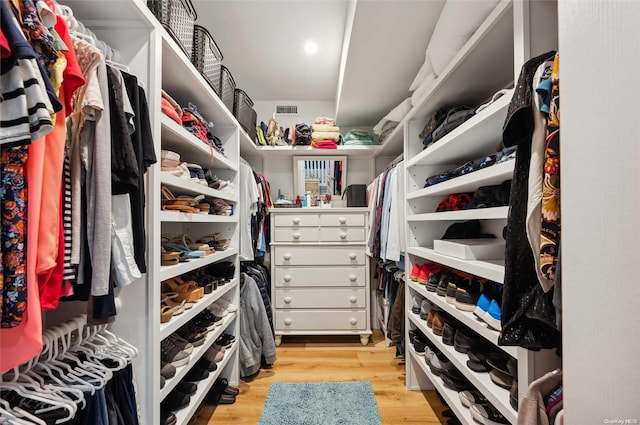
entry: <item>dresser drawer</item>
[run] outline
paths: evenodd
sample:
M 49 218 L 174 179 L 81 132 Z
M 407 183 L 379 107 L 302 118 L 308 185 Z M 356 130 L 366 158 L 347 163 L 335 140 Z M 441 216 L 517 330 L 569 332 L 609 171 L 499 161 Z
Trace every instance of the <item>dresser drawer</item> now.
M 323 242 L 365 242 L 365 228 L 345 228 L 335 227 L 333 228 L 320 228 L 320 240 Z
M 365 218 L 363 214 L 321 214 L 320 217 L 320 225 L 324 227 L 325 226 L 364 226 L 365 222 Z
M 303 214 L 284 214 L 280 215 L 274 215 L 274 226 L 279 227 L 285 226 L 286 227 L 298 226 L 305 227 L 317 227 L 319 224 L 319 216 L 316 214 L 311 215 Z
M 346 267 L 341 267 L 277 267 L 275 270 L 275 287 L 311 287 L 315 286 L 326 287 L 364 287 L 366 283 L 365 268 L 361 266 L 353 267 Z
M 362 310 L 350 311 L 331 310 L 319 311 L 310 311 L 278 310 L 275 311 L 274 325 L 277 331 L 298 330 L 316 330 L 320 331 L 333 330 L 362 330 L 367 328 L 366 311 Z
M 298 228 L 274 228 L 274 242 L 317 242 L 319 237 L 319 232 L 318 228 L 306 227 L 302 227 Z
M 272 261 L 279 266 L 283 265 L 287 266 L 308 265 L 312 266 L 325 265 L 329 266 L 352 265 L 365 265 L 365 257 L 364 246 L 346 246 L 342 247 L 330 246 L 275 246 L 274 249 L 274 257 Z
M 322 288 L 305 289 L 295 288 L 291 289 L 280 288 L 276 290 L 275 299 L 275 308 L 285 309 L 330 308 L 360 308 L 364 309 L 366 306 L 366 292 L 364 288 Z

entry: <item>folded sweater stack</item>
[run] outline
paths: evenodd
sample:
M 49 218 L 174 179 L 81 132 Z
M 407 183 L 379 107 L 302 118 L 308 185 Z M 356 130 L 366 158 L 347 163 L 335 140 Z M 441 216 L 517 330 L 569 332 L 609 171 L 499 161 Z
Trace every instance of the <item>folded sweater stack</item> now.
M 337 142 L 340 138 L 340 133 L 339 128 L 335 124 L 335 120 L 330 118 L 320 117 L 315 120 L 312 126 L 312 147 L 327 149 L 337 149 Z

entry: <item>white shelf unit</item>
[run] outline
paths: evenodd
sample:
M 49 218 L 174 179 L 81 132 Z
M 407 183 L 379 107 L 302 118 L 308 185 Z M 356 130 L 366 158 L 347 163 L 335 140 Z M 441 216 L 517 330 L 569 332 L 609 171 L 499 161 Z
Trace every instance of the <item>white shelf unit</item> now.
M 460 259 L 435 252 L 432 248 L 416 247 L 412 247 L 407 250 L 410 255 L 420 258 L 438 263 L 452 268 L 458 270 L 463 271 L 500 283 L 504 280 L 504 260 L 466 260 Z
M 314 156 L 340 155 L 355 156 L 362 158 L 372 158 L 383 148 L 379 145 L 357 145 L 351 146 L 340 145 L 335 149 L 326 149 L 314 148 L 310 146 L 255 146 L 255 151 L 260 153 L 264 157 L 288 157 L 297 155 Z
M 414 369 L 419 370 L 422 374 L 428 378 L 435 388 L 445 400 L 447 402 L 447 406 L 453 410 L 457 418 L 465 425 L 470 425 L 477 424 L 473 419 L 470 410 L 463 405 L 459 398 L 458 392 L 445 386 L 442 380 L 437 376 L 432 373 L 424 355 L 418 355 L 412 344 L 408 343 L 405 348 L 408 354 L 408 362 L 412 363 Z
M 198 387 L 196 393 L 191 398 L 190 404 L 186 408 L 176 412 L 176 425 L 187 425 L 210 390 L 215 382 L 217 378 L 221 377 L 227 365 L 232 359 L 236 357 L 238 349 L 238 343 L 236 342 L 225 354 L 224 358 L 218 365 L 217 370 L 211 373 L 209 377 L 202 381 L 198 382 Z
M 510 406 L 509 399 L 509 390 L 500 387 L 492 382 L 488 372 L 482 373 L 473 372 L 466 364 L 469 356 L 458 352 L 451 346 L 447 345 L 442 342 L 442 338 L 434 334 L 431 329 L 427 328 L 425 321 L 420 319 L 419 315 L 408 312 L 409 320 L 432 342 L 434 346 L 444 354 L 456 367 L 487 399 L 491 404 L 503 414 L 506 419 L 513 423 L 517 421 L 517 412 Z
M 246 142 L 248 137 L 237 121 L 148 8 L 145 0 L 119 0 L 115 2 L 88 2 L 84 0 L 61 0 L 60 3 L 71 7 L 75 17 L 107 44 L 121 53 L 120 61 L 144 84 L 158 163 L 150 167 L 146 181 L 147 272 L 139 281 L 117 291 L 121 306 L 117 320 L 112 326 L 113 330 L 138 348 L 140 355 L 134 361 L 142 424 L 160 424 L 160 402 L 188 371 L 205 349 L 221 332 L 238 333 L 237 312 L 225 318 L 223 323 L 208 339 L 205 345 L 195 350 L 190 363 L 178 370 L 178 376 L 167 382 L 165 387 L 160 391 L 160 341 L 218 297 L 222 296 L 239 305 L 238 221 L 236 216 L 227 217 L 201 214 L 184 214 L 161 210 L 160 186 L 166 184 L 173 191 L 193 195 L 202 194 L 212 198 L 221 198 L 233 203 L 238 203 L 238 194 L 231 191 L 219 191 L 160 172 L 161 148 L 179 152 L 182 161 L 193 163 L 212 169 L 219 178 L 231 181 L 235 189 L 239 187 L 239 160 L 240 142 Z M 236 279 L 204 297 L 199 304 L 166 324 L 160 324 L 161 281 L 222 260 L 236 263 Z M 229 240 L 230 248 L 206 257 L 173 266 L 161 266 L 160 235 L 164 230 L 175 235 L 186 233 L 194 237 L 219 232 Z M 215 124 L 213 134 L 219 138 L 225 150 L 224 156 L 206 145 L 160 111 L 161 92 L 164 88 L 182 107 L 191 102 L 196 105 L 199 113 Z M 226 376 L 233 385 L 239 381 L 239 364 L 238 351 L 235 347 L 228 351 L 218 369 L 206 384 L 198 386 L 199 397 L 194 397 L 190 407 L 178 413 L 179 423 L 185 424 L 203 399 L 215 376 Z
M 425 286 L 409 280 L 406 285 L 416 294 L 426 299 L 432 304 L 436 306 L 465 325 L 467 327 L 507 354 L 511 355 L 512 357 L 517 358 L 519 349 L 517 347 L 505 346 L 498 346 L 498 340 L 499 332 L 488 327 L 484 322 L 480 320 L 471 312 L 467 312 L 456 309 L 453 305 L 446 302 L 445 297 L 438 296 L 433 292 L 427 291 Z
M 223 318 L 222 323 L 206 336 L 205 342 L 201 346 L 194 347 L 193 351 L 189 356 L 189 363 L 183 366 L 176 367 L 176 374 L 170 379 L 166 380 L 165 385 L 160 391 L 160 401 L 164 400 L 167 396 L 178 384 L 205 353 L 213 344 L 219 336 L 223 334 L 225 329 L 236 320 L 238 314 L 234 312 Z M 225 357 L 233 357 L 233 355 L 228 355 L 225 350 Z
M 428 221 L 459 220 L 482 219 L 507 219 L 508 207 L 499 207 L 475 209 L 441 212 L 407 215 L 407 221 Z
M 481 186 L 495 185 L 511 178 L 514 169 L 515 161 L 509 160 L 450 180 L 418 190 L 407 193 L 407 200 L 426 197 L 442 197 L 452 193 L 458 193 L 474 191 Z
M 451 223 L 475 219 L 482 221 L 482 231 L 502 239 L 502 228 L 506 225 L 509 207 L 499 207 L 443 212 L 435 212 L 439 202 L 448 195 L 476 191 L 480 186 L 497 185 L 512 178 L 515 161 L 509 160 L 424 188 L 425 179 L 497 152 L 508 108 L 513 92 L 509 91 L 486 108 L 425 149 L 419 134 L 436 109 L 460 105 L 477 106 L 517 79 L 522 64 L 532 56 L 554 48 L 552 37 L 537 37 L 542 30 L 529 24 L 529 7 L 533 16 L 555 16 L 555 3 L 545 2 L 502 0 L 436 80 L 431 88 L 402 121 L 403 129 L 394 131 L 388 141 L 397 143 L 400 134 L 406 160 L 405 187 L 406 206 L 405 211 L 407 250 L 406 269 L 411 270 L 412 266 L 430 261 L 500 283 L 504 281 L 504 260 L 464 260 L 437 253 L 433 249 L 433 241 L 440 238 Z M 405 302 L 410 307 L 413 295 L 425 298 L 497 348 L 517 359 L 519 395 L 523 395 L 530 382 L 558 364 L 547 352 L 534 354 L 522 348 L 498 346 L 498 333 L 487 327 L 471 313 L 460 311 L 435 294 L 427 291 L 425 286 L 408 281 Z M 466 365 L 468 357 L 447 346 L 426 327 L 426 322 L 408 308 L 406 330 L 414 323 L 512 424 L 517 422 L 517 413 L 509 404 L 509 391 L 494 385 L 488 375 L 471 371 Z M 427 389 L 430 381 L 448 402 L 462 423 L 474 423 L 469 411 L 461 405 L 456 392 L 444 387 L 441 380 L 433 376 L 422 358 L 416 355 L 409 341 L 406 345 L 409 356 L 406 366 L 407 389 Z
M 217 300 L 234 290 L 238 283 L 238 279 L 233 279 L 232 281 L 220 286 L 215 290 L 209 294 L 204 295 L 201 299 L 194 303 L 193 307 L 174 317 L 168 322 L 160 324 L 160 336 L 162 340 L 180 328 Z
M 231 247 L 223 251 L 217 251 L 213 254 L 208 255 L 202 258 L 194 259 L 184 262 L 182 262 L 177 265 L 165 266 L 160 266 L 159 275 L 160 280 L 165 280 L 197 269 L 232 257 L 238 254 L 238 249 Z
M 234 216 L 222 216 L 200 213 L 187 213 L 176 211 L 161 211 L 158 216 L 161 222 L 191 223 L 236 223 L 238 219 Z

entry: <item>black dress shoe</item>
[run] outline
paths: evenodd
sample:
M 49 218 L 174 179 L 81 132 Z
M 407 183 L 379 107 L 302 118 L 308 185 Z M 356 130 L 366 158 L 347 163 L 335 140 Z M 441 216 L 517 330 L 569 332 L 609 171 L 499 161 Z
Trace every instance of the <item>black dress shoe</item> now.
M 171 411 L 176 411 L 185 408 L 190 404 L 191 398 L 188 394 L 184 394 L 178 391 L 172 391 L 163 401 L 160 408 Z
M 161 418 L 160 423 L 162 425 L 174 425 L 177 423 L 177 419 L 174 413 L 170 411 L 165 409 L 161 409 L 160 414 Z
M 182 381 L 177 385 L 175 389 L 180 392 L 184 394 L 189 394 L 187 395 L 192 396 L 196 393 L 197 389 L 197 384 L 190 382 Z
M 454 338 L 454 349 L 459 352 L 465 354 L 479 344 L 478 339 L 465 333 L 459 329 Z
M 443 329 L 442 340 L 445 345 L 453 346 L 454 344 L 454 339 L 457 333 L 457 329 L 451 324 L 449 323 L 445 323 L 443 327 Z
M 196 365 L 200 367 L 207 370 L 207 371 L 212 372 L 216 371 L 218 367 L 217 363 L 213 362 L 210 361 L 202 357 Z
M 191 382 L 195 382 L 203 380 L 209 377 L 209 371 L 197 365 L 196 365 L 187 373 L 184 379 L 184 381 Z

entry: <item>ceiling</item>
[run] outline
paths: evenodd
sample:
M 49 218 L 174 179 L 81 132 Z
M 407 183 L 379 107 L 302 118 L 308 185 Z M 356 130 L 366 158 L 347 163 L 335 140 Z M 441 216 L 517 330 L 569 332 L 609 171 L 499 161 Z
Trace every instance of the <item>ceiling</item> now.
M 408 88 L 422 63 L 428 42 L 445 0 L 192 0 L 198 15 L 196 23 L 207 28 L 216 41 L 224 57 L 223 62 L 230 70 L 238 87 L 246 91 L 254 101 L 331 101 L 336 103 L 337 123 L 341 126 L 372 126 L 391 109 L 410 95 Z M 303 50 L 304 44 L 311 39 L 318 44 L 318 53 L 308 56 Z

